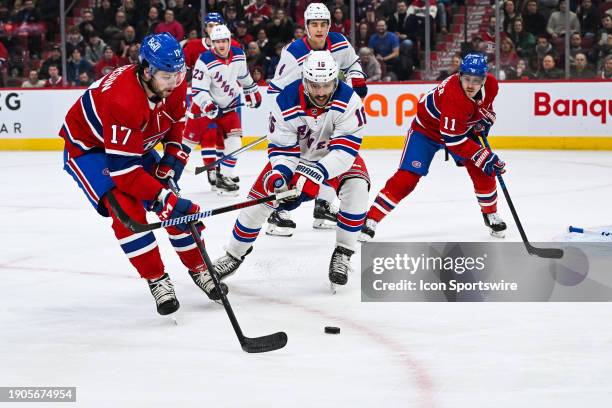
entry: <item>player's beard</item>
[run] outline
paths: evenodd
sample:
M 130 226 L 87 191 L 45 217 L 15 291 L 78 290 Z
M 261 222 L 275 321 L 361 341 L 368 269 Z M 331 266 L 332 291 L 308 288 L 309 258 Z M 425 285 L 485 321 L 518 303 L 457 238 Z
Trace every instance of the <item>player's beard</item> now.
M 167 89 L 160 89 L 159 84 L 158 86 L 158 81 L 157 81 L 154 76 L 149 82 L 148 84 L 150 89 L 156 96 L 158 98 L 161 100 L 166 98 L 172 93 L 173 89 L 165 88 Z

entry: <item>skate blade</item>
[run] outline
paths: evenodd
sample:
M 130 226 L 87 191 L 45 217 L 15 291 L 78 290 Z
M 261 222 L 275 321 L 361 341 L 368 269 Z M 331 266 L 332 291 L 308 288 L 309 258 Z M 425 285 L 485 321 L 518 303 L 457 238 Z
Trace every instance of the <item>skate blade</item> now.
M 366 234 L 362 233 L 361 232 L 358 236 L 357 240 L 363 243 L 371 241 L 373 238 Z
M 334 229 L 337 227 L 337 223 L 327 220 L 314 220 L 313 223 L 313 228 L 316 229 Z
M 268 227 L 266 231 L 266 235 L 274 236 L 287 237 L 291 237 L 293 234 L 294 229 L 290 228 L 282 228 L 284 227 L 278 228 L 272 227 Z
M 330 290 L 332 295 L 335 295 L 337 291 L 336 290 L 337 285 L 335 283 L 331 282 L 330 283 Z
M 496 231 L 490 230 L 490 235 L 493 237 L 502 239 L 505 238 L 505 231 Z

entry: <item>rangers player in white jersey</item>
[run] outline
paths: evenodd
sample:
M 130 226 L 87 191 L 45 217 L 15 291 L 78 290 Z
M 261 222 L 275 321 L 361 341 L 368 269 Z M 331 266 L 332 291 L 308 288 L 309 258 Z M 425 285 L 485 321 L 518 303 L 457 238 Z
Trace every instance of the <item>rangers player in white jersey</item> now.
M 242 130 L 240 118 L 235 109 L 240 105 L 242 92 L 244 92 L 247 107 L 258 108 L 261 103 L 261 96 L 257 85 L 253 80 L 248 70 L 245 55 L 242 49 L 230 45 L 231 33 L 225 25 L 218 25 L 211 31 L 212 48 L 201 55 L 195 65 L 192 77 L 192 101 L 199 106 L 202 112 L 211 121 L 216 123 L 218 133 L 222 134 L 224 139 L 224 154 L 226 155 L 240 148 L 242 143 Z M 237 195 L 238 185 L 232 179 L 236 159 L 232 158 L 223 162 L 216 183 L 217 193 L 222 194 Z
M 329 32 L 331 21 L 330 11 L 323 3 L 310 3 L 305 11 L 304 18 L 307 35 L 303 38 L 292 42 L 282 52 L 274 77 L 270 82 L 267 94 L 276 95 L 289 84 L 302 77 L 302 64 L 312 50 L 328 50 L 343 73 L 346 83 L 351 86 L 357 95 L 362 98 L 366 97 L 367 89 L 364 74 L 355 50 L 344 35 L 334 32 Z M 334 190 L 323 185 L 319 196 L 315 201 L 313 228 L 334 228 L 336 224 L 336 214 L 330 205 L 335 199 Z M 267 234 L 282 236 L 291 236 L 296 226 L 287 213 L 282 211 L 278 211 L 271 214 L 268 223 Z
M 301 202 L 315 199 L 322 185 L 329 186 L 337 192 L 340 202 L 337 218 L 336 246 L 331 258 L 329 269 L 329 279 L 332 284 L 343 285 L 347 283 L 350 259 L 357 245 L 357 237 L 365 218 L 370 181 L 365 164 L 359 153 L 364 126 L 366 122 L 365 111 L 360 97 L 346 84 L 338 80 L 338 66 L 329 51 L 313 51 L 303 63 L 303 78 L 288 85 L 277 97 L 273 105 L 269 120 L 268 139 L 269 145 L 268 152 L 269 162 L 258 177 L 249 194 L 249 198 L 258 198 L 295 187 L 299 193 L 299 198 L 279 203 L 267 203 L 242 210 L 237 219 L 225 255 L 215 261 L 215 269 L 222 279 L 235 272 L 251 249 L 264 222 L 275 208 L 290 210 L 297 208 Z

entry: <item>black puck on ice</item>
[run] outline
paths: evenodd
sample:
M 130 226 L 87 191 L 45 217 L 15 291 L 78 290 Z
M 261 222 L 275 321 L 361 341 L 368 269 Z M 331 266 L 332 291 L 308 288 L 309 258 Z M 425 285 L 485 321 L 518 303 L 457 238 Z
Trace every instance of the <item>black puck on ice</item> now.
M 328 334 L 339 334 L 340 332 L 340 328 L 338 327 L 331 326 L 327 326 L 324 328 L 324 332 Z

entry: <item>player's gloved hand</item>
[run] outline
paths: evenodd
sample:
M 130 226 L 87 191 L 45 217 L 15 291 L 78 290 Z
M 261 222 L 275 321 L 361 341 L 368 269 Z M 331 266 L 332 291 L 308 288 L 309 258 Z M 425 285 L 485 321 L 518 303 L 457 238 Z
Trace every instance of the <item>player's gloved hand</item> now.
M 353 89 L 357 95 L 361 98 L 365 98 L 367 94 L 368 91 L 365 78 L 361 78 L 355 77 L 351 79 L 351 84 Z
M 490 176 L 497 172 L 501 174 L 505 173 L 505 162 L 499 159 L 499 157 L 489 149 L 483 147 L 474 154 L 471 159 L 475 164 L 479 168 L 486 174 Z
M 268 194 L 274 194 L 286 191 L 288 190 L 288 186 L 287 182 L 282 173 L 277 170 L 272 170 L 264 175 L 263 181 L 263 185 L 265 190 Z
M 173 178 L 177 183 L 181 176 L 188 159 L 188 152 L 184 150 L 175 143 L 169 143 L 165 145 L 164 154 L 155 171 L 155 176 L 161 181 L 166 183 L 168 178 Z
M 318 195 L 321 183 L 324 181 L 324 174 L 322 170 L 315 165 L 303 163 L 300 162 L 295 170 L 294 175 L 289 185 L 290 188 L 296 188 L 298 195 L 296 198 L 285 200 L 282 205 L 282 208 L 289 211 L 295 209 L 303 202 L 314 199 Z
M 201 109 L 204 114 L 210 119 L 215 119 L 221 116 L 222 112 L 220 108 L 214 102 L 210 101 L 201 106 Z
M 162 189 L 159 194 L 157 200 L 152 203 L 151 210 L 157 213 L 158 217 L 163 221 L 172 218 L 180 217 L 189 214 L 194 214 L 199 212 L 200 208 L 197 204 L 194 204 L 189 200 L 181 198 L 168 189 Z M 181 231 L 185 231 L 188 227 L 186 223 L 173 226 Z
M 245 105 L 250 108 L 257 108 L 261 105 L 262 99 L 260 92 L 259 92 L 257 84 L 255 84 L 249 88 L 245 88 L 244 91 L 246 101 Z
M 485 127 L 485 128 L 488 133 L 489 128 L 492 127 L 495 122 L 496 118 L 496 113 L 491 110 L 486 109 L 481 107 L 480 109 L 479 107 L 479 114 L 480 118 L 478 122 L 478 124 L 479 124 Z

